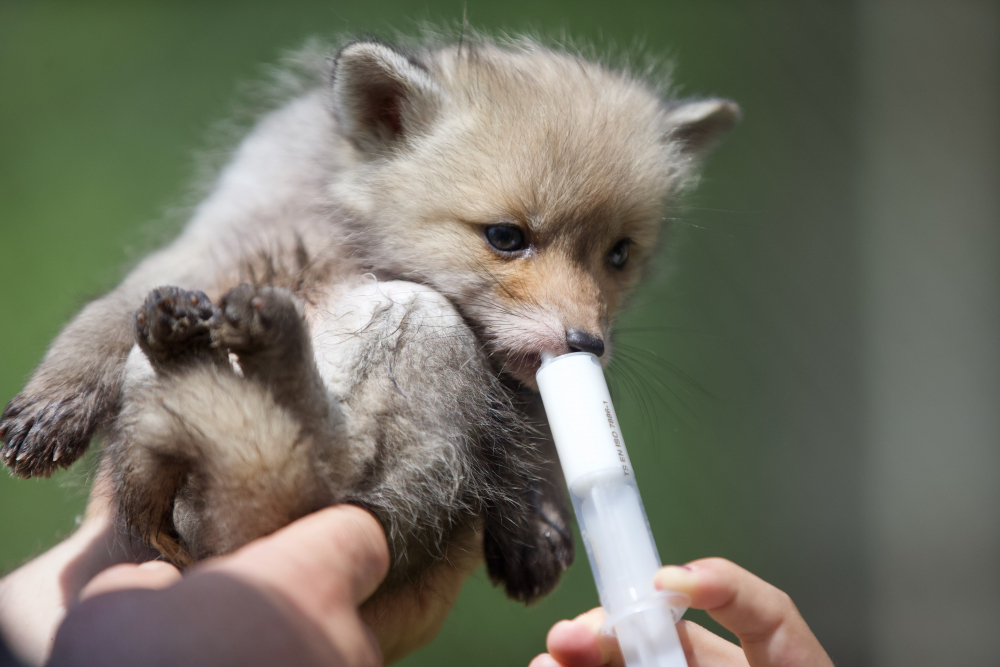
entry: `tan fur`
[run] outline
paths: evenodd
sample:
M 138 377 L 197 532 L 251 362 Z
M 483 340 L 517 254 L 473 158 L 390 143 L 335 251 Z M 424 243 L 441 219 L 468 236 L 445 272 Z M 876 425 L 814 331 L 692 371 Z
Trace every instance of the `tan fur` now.
M 421 55 L 437 88 L 416 112 L 426 117 L 388 159 L 354 171 L 333 188 L 338 196 L 364 212 L 353 231 L 362 240 L 360 256 L 380 270 L 430 284 L 456 301 L 477 327 L 498 363 L 523 383 L 531 385 L 541 351 L 566 352 L 565 329 L 581 326 L 607 340 L 615 308 L 637 281 L 642 267 L 654 251 L 668 198 L 690 184 L 699 153 L 672 139 L 671 113 L 651 87 L 625 73 L 526 41 L 503 45 L 489 44 L 442 48 Z M 482 227 L 501 222 L 515 223 L 527 231 L 533 247 L 525 257 L 514 260 L 492 253 L 483 242 Z M 605 258 L 616 242 L 630 238 L 630 263 L 621 271 L 609 270 Z
M 124 468 L 151 466 L 153 470 L 122 470 L 118 472 L 146 479 L 156 479 L 155 469 L 165 461 L 183 459 L 193 462 L 173 508 L 172 522 L 194 559 L 231 551 L 261 535 L 267 534 L 316 509 L 338 502 L 337 489 L 346 489 L 357 472 L 341 466 L 331 467 L 323 449 L 302 431 L 301 424 L 272 398 L 267 390 L 210 366 L 198 366 L 179 376 L 168 376 L 133 393 L 121 420 L 135 445 L 125 450 L 127 458 L 118 463 Z

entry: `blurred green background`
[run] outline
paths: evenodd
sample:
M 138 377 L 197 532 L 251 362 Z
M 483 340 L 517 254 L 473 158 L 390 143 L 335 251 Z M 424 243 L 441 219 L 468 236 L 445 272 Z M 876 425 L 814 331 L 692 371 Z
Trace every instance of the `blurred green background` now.
M 477 29 L 565 34 L 600 47 L 640 50 L 672 58 L 680 93 L 726 96 L 740 103 L 746 117 L 711 159 L 698 191 L 673 211 L 666 247 L 655 271 L 621 320 L 610 377 L 641 489 L 664 563 L 715 555 L 736 561 L 789 592 L 839 665 L 897 664 L 880 636 L 878 593 L 877 519 L 873 524 L 870 383 L 866 378 L 868 316 L 864 178 L 866 138 L 860 118 L 871 81 L 862 65 L 863 44 L 873 41 L 853 3 L 593 2 L 554 3 L 402 0 L 243 2 L 4 2 L 0 14 L 0 403 L 15 395 L 57 332 L 86 299 L 111 287 L 133 261 L 182 224 L 197 150 L 207 145 L 237 104 L 244 83 L 262 79 L 262 67 L 312 35 L 416 33 L 421 22 L 468 20 Z M 543 648 L 547 628 L 598 603 L 581 548 L 577 562 L 554 594 L 528 610 L 505 599 L 481 572 L 469 582 L 439 638 L 403 665 L 524 665 Z M 20 481 L 0 474 L 0 571 L 7 572 L 71 532 L 86 495 L 86 472 L 68 471 L 47 480 Z M 995 611 L 996 596 L 989 594 L 986 618 Z M 975 242 L 995 243 L 987 228 Z

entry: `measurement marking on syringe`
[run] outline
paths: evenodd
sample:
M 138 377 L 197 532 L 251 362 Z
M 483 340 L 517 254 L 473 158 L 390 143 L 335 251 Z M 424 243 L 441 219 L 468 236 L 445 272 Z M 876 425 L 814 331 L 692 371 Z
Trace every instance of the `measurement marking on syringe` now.
M 606 401 L 602 401 L 604 405 L 604 409 L 619 460 L 623 464 L 622 468 L 624 476 L 630 476 L 629 468 L 627 459 L 624 453 L 624 446 L 615 427 L 614 420 L 611 410 L 610 404 Z

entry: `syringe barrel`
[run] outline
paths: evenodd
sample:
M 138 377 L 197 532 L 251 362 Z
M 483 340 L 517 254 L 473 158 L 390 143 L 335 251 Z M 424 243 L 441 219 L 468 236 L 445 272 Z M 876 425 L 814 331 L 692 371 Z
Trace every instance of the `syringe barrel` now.
M 621 646 L 628 667 L 687 667 L 674 625 L 686 608 L 685 596 L 655 591 L 653 576 L 661 565 L 602 369 L 597 357 L 588 353 L 572 353 L 544 360 L 536 378 L 602 604 Z

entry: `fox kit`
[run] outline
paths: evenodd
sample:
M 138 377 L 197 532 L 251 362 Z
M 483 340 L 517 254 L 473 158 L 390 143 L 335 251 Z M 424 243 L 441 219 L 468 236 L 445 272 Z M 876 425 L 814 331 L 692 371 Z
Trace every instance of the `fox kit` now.
M 720 99 L 670 99 L 660 83 L 527 39 L 500 41 L 466 37 L 455 43 L 430 39 L 404 48 L 368 38 L 344 44 L 332 59 L 308 50 L 299 55 L 299 90 L 246 134 L 179 238 L 141 262 L 115 290 L 88 305 L 59 335 L 23 391 L 10 402 L 0 419 L 3 461 L 17 476 L 45 476 L 80 457 L 97 429 L 105 433 L 105 463 L 124 523 L 178 564 L 229 551 L 325 504 L 352 502 L 373 510 L 386 529 L 394 559 L 389 584 L 417 578 L 461 534 L 480 530 L 489 573 L 515 599 L 529 601 L 549 591 L 572 558 L 572 540 L 557 465 L 546 452 L 533 387 L 542 352 L 589 351 L 608 360 L 613 317 L 656 247 L 666 207 L 689 184 L 702 157 L 738 118 L 738 107 Z

